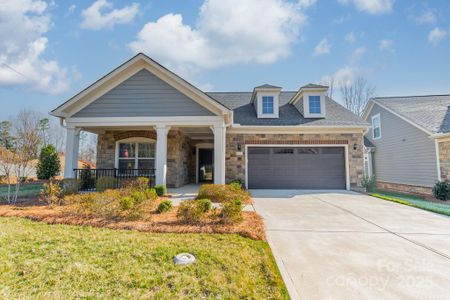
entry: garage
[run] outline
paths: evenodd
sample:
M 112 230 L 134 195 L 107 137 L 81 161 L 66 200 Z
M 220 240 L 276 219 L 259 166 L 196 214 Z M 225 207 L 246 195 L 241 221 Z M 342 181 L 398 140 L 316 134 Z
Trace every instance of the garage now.
M 255 147 L 249 146 L 247 150 L 248 155 L 247 162 L 247 172 L 248 188 L 253 189 L 346 189 L 345 147 Z

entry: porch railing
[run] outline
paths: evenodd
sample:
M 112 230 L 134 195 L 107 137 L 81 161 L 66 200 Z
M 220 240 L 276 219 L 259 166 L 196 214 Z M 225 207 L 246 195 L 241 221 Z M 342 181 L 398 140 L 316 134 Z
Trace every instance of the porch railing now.
M 74 169 L 76 179 L 79 179 L 80 183 L 79 190 L 82 191 L 95 191 L 96 189 L 97 183 L 100 178 L 109 178 L 104 181 L 108 186 L 108 188 L 118 188 L 122 186 L 127 180 L 139 177 L 145 177 L 149 179 L 149 186 L 155 186 L 155 169 L 88 169 Z

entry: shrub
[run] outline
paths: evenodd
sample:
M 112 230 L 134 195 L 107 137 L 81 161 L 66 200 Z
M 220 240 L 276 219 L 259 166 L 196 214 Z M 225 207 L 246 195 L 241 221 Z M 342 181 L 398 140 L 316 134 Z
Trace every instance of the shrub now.
M 69 195 L 78 193 L 80 186 L 80 181 L 77 179 L 69 178 L 65 178 L 67 179 L 63 179 L 60 183 L 60 186 L 62 191 L 62 195 Z
M 164 200 L 158 205 L 157 210 L 158 213 L 163 213 L 169 211 L 172 207 L 172 202 L 169 200 Z
M 38 179 L 42 179 L 47 180 L 56 176 L 59 175 L 61 165 L 59 157 L 55 147 L 52 145 L 47 145 L 41 149 L 39 157 L 39 161 L 38 161 L 36 174 Z
M 237 189 L 234 187 L 229 185 L 209 184 L 205 184 L 200 187 L 198 194 L 197 199 L 211 199 L 211 201 L 216 202 L 225 203 L 223 202 L 231 201 L 237 199 L 241 200 L 244 203 L 250 203 L 250 196 L 249 192 L 242 189 Z
M 445 201 L 450 199 L 450 186 L 447 182 L 443 181 L 439 182 L 437 182 L 434 186 L 432 190 L 434 197 L 440 200 L 444 200 Z
M 205 213 L 203 205 L 203 203 L 198 200 L 191 201 L 187 200 L 188 201 L 183 201 L 179 206 L 177 212 L 177 217 L 181 222 L 189 224 L 195 224 L 200 223 Z
M 121 187 L 124 188 L 128 188 L 141 191 L 145 191 L 149 186 L 149 179 L 145 177 L 138 177 L 136 178 L 124 180 L 121 184 Z
M 122 210 L 127 210 L 131 209 L 134 205 L 134 199 L 132 197 L 128 196 L 120 198 L 119 203 Z
M 233 200 L 222 204 L 222 208 L 220 214 L 220 218 L 223 224 L 235 224 L 239 223 L 243 221 L 243 211 L 242 213 L 243 207 L 242 202 L 239 200 Z
M 97 179 L 96 184 L 96 191 L 98 192 L 102 192 L 106 190 L 116 188 L 117 186 L 117 179 L 114 177 L 104 176 L 106 177 L 101 177 Z
M 159 197 L 158 196 L 154 188 L 147 188 L 144 192 L 145 195 L 148 200 L 155 200 Z
M 194 200 L 201 209 L 205 213 L 212 209 L 212 204 L 211 200 L 207 199 L 197 199 L 199 200 Z
M 243 180 L 241 179 L 235 179 L 231 181 L 227 184 L 237 189 L 242 189 L 243 185 Z
M 162 196 L 166 194 L 167 194 L 167 187 L 164 185 L 155 185 L 155 187 L 154 188 L 158 196 Z
M 371 192 L 375 190 L 376 186 L 376 180 L 375 176 L 364 176 L 362 180 L 362 185 L 366 190 L 367 192 Z
M 58 205 L 60 205 L 62 201 L 61 196 L 61 189 L 58 183 L 50 181 L 50 182 L 43 184 L 42 188 L 40 192 L 40 197 L 45 201 L 51 206 Z
M 142 191 L 136 191 L 132 192 L 131 196 L 130 196 L 133 200 L 135 204 L 139 204 L 147 200 L 147 195 Z

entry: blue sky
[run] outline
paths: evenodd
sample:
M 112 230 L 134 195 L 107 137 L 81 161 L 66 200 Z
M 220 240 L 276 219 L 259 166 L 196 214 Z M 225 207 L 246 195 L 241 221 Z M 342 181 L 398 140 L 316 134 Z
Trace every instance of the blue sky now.
M 141 50 L 202 89 L 220 91 L 250 91 L 254 86 L 266 83 L 282 86 L 284 90 L 297 90 L 300 86 L 310 82 L 324 83 L 332 76 L 337 85 L 347 84 L 358 76 L 363 76 L 375 87 L 377 96 L 450 93 L 450 17 L 450 1 L 352 0 L 208 0 L 134 1 L 90 0 L 80 1 L 0 0 L 0 120 L 13 116 L 22 108 L 26 107 L 46 113 Z M 335 92 L 335 98 L 340 99 L 339 93 Z

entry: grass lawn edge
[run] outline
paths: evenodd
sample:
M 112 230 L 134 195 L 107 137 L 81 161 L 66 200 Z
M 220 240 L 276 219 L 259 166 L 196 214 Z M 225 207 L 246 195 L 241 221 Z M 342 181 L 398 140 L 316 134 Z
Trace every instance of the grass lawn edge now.
M 394 197 L 390 196 L 383 195 L 379 193 L 369 193 L 370 196 L 384 200 L 393 202 L 401 204 L 420 209 L 424 210 L 443 215 L 448 216 L 450 216 L 450 212 L 445 211 L 438 208 L 426 207 L 422 206 L 412 203 L 407 200 Z M 422 201 L 427 201 L 425 200 L 424 200 Z

